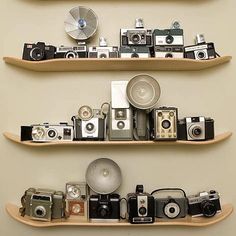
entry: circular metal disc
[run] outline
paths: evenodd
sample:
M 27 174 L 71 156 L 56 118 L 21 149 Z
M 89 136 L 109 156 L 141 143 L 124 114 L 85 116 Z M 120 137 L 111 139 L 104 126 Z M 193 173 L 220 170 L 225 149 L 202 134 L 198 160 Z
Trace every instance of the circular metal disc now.
M 64 23 L 65 25 L 65 30 L 68 35 L 77 40 L 86 40 L 93 36 L 95 34 L 98 27 L 98 20 L 97 16 L 93 10 L 82 6 L 78 6 L 70 10 L 68 14 Z
M 109 194 L 113 192 L 120 186 L 122 177 L 121 176 L 121 171 L 119 167 L 115 162 L 110 159 L 104 158 L 100 158 L 90 163 L 90 164 L 87 169 L 86 174 L 86 181 L 89 187 L 95 192 L 99 194 Z
M 159 83 L 152 77 L 148 75 L 144 74 L 142 74 L 136 76 L 129 81 L 126 88 L 127 98 L 130 103 L 130 104 L 139 109 L 144 109 L 144 110 L 153 108 L 157 103 L 160 97 L 161 91 Z

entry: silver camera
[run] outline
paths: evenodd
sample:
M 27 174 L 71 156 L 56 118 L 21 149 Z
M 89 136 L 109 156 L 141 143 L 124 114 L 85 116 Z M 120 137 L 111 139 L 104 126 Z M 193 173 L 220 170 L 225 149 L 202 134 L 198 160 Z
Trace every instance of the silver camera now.
M 151 47 L 152 45 L 152 30 L 150 29 L 145 29 L 144 26 L 143 19 L 139 18 L 137 20 L 136 18 L 135 28 L 133 29 L 121 29 L 120 34 L 121 47 L 128 46 L 144 46 Z
M 177 138 L 177 130 L 178 112 L 177 108 L 173 107 L 159 107 L 161 108 L 154 109 L 151 114 L 150 117 L 150 138 L 154 140 L 176 140 Z
M 74 139 L 77 140 L 103 140 L 105 139 L 106 129 L 106 117 L 104 113 L 103 114 L 102 109 L 93 109 L 89 106 L 85 105 L 81 107 L 80 108 L 77 116 L 73 116 L 72 119 L 74 126 Z
M 87 56 L 87 47 L 85 43 L 84 42 L 80 42 L 78 46 L 70 47 L 65 46 L 57 47 L 56 50 L 55 54 L 55 58 L 86 58 Z
M 111 84 L 111 103 L 109 115 L 109 140 L 132 140 L 133 138 L 133 112 L 131 107 L 126 97 L 126 87 L 128 83 L 128 81 L 112 81 Z
M 107 42 L 105 38 L 101 37 L 99 40 L 99 45 L 98 47 L 94 46 L 95 47 L 89 47 L 88 57 L 91 58 L 118 58 L 119 56 L 119 48 L 116 46 L 112 46 L 108 47 L 107 44 Z
M 50 221 L 53 219 L 60 219 L 65 217 L 65 202 L 64 193 L 60 191 L 56 191 L 47 189 L 41 189 L 29 188 L 22 197 L 22 204 L 21 213 L 23 216 L 26 215 L 30 217 L 31 219 L 35 220 L 46 221 Z
M 156 28 L 153 32 L 154 43 L 154 47 L 155 57 L 160 58 L 183 58 L 184 56 L 183 52 L 184 42 L 184 38 L 183 29 L 180 29 L 180 23 L 176 21 L 172 24 L 172 28 L 168 29 L 161 30 Z
M 32 131 L 31 136 L 32 134 L 32 140 L 35 142 L 40 142 L 59 141 L 73 141 L 73 126 L 66 123 L 61 123 L 57 125 L 50 125 L 49 123 L 45 123 L 41 125 L 32 125 Z

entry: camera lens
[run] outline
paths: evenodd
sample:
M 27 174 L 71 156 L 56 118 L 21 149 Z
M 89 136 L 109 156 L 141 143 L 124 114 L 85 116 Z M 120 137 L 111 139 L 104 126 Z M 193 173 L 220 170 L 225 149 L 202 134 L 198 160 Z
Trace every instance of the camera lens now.
M 99 58 L 107 58 L 107 55 L 105 53 L 101 53 L 103 54 L 100 54 Z
M 169 44 L 173 43 L 174 39 L 171 35 L 168 35 L 166 38 L 166 43 Z
M 78 54 L 76 52 L 70 51 L 66 53 L 65 58 L 74 59 L 72 58 L 77 58 L 78 56 Z
M 194 136 L 198 136 L 202 134 L 202 130 L 201 127 L 195 127 L 192 129 L 192 133 Z
M 108 206 L 106 205 L 102 205 L 98 208 L 98 212 L 101 218 L 105 218 L 109 216 L 110 212 L 110 210 Z
M 217 212 L 217 210 L 213 202 L 206 200 L 205 202 L 204 200 L 201 204 L 202 212 L 205 217 L 213 217 Z
M 54 139 L 57 135 L 57 134 L 56 130 L 52 129 L 49 129 L 47 135 L 48 133 L 48 137 L 52 139 Z
M 131 37 L 131 41 L 135 44 L 139 43 L 141 39 L 140 35 L 138 34 L 133 34 Z
M 165 58 L 173 58 L 173 54 L 169 53 L 168 52 L 165 56 Z
M 86 130 L 90 132 L 92 132 L 94 129 L 95 128 L 94 124 L 90 123 L 89 123 L 87 124 L 86 125 Z
M 34 210 L 34 212 L 35 216 L 41 218 L 45 216 L 46 214 L 46 209 L 42 206 L 37 206 Z
M 120 129 L 124 129 L 125 125 L 126 124 L 122 121 L 120 121 L 117 123 L 117 127 Z
M 168 202 L 164 208 L 164 213 L 167 217 L 172 219 L 177 217 L 180 213 L 180 206 L 175 202 L 169 202 L 169 204 Z M 171 201 L 173 201 L 172 199 Z
M 163 120 L 162 123 L 162 127 L 165 129 L 169 129 L 171 125 L 171 122 L 168 120 Z
M 197 53 L 197 58 L 200 59 L 205 59 L 206 57 L 206 56 L 205 52 L 201 51 Z
M 136 53 L 132 53 L 131 56 L 131 58 L 139 58 L 139 55 Z
M 140 207 L 139 210 L 139 214 L 141 215 L 145 215 L 147 213 L 147 209 L 144 207 Z
M 44 56 L 44 51 L 38 47 L 36 47 L 32 49 L 30 53 L 30 56 L 32 60 L 37 61 L 43 60 Z

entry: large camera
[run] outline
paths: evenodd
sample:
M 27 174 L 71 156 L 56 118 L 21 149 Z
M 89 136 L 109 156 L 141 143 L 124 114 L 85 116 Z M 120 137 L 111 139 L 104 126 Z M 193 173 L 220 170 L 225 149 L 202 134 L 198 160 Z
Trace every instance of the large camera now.
M 155 200 L 155 206 L 156 214 L 155 214 L 157 218 L 166 218 L 170 219 L 181 218 L 185 217 L 187 215 L 188 207 L 188 203 L 186 195 L 184 191 L 184 190 L 177 188 L 166 188 L 162 189 L 159 189 L 152 192 L 152 194 L 157 193 L 163 192 L 164 191 L 177 192 L 181 193 L 182 197 L 174 197 L 170 196 L 166 197 L 156 197 Z
M 97 47 L 89 47 L 88 57 L 91 58 L 118 58 L 119 56 L 119 48 L 116 46 L 112 46 L 108 47 L 107 44 L 107 42 L 105 38 L 101 37 L 99 40 L 99 46 Z
M 189 117 L 182 119 L 178 121 L 178 139 L 181 140 L 190 140 L 198 141 L 205 140 L 214 139 L 214 120 L 210 118 L 206 118 L 201 116 L 199 117 Z
M 22 197 L 22 205 L 21 212 L 23 216 L 26 215 L 30 217 L 31 219 L 35 220 L 46 221 L 50 221 L 53 219 L 60 219 L 65 217 L 65 202 L 64 193 L 60 191 L 57 191 L 45 189 L 41 189 L 29 188 Z
M 55 58 L 71 58 L 69 59 L 78 58 L 87 58 L 87 47 L 85 43 L 84 42 L 80 42 L 78 46 L 70 47 L 63 46 L 59 47 L 56 48 Z
M 127 195 L 128 213 L 128 219 L 130 223 L 134 224 L 153 223 L 155 220 L 155 204 L 154 197 L 150 194 L 143 192 L 143 185 L 137 185 L 136 188 L 136 192 L 134 193 L 130 193 Z
M 196 37 L 196 45 L 193 45 L 184 47 L 184 57 L 186 58 L 200 60 L 204 60 L 213 59 L 219 56 L 216 52 L 215 50 L 214 43 L 210 42 L 211 43 L 206 43 L 205 39 L 203 34 L 198 34 Z
M 172 24 L 172 28 L 170 29 L 163 29 L 165 30 L 156 29 L 153 31 L 154 45 L 154 49 L 155 57 L 160 58 L 183 58 L 183 52 L 184 40 L 183 29 L 180 29 L 180 25 L 177 21 Z
M 208 192 L 201 192 L 198 194 L 189 196 L 188 199 L 188 213 L 194 217 L 200 216 L 211 217 L 212 217 L 217 213 L 221 211 L 221 207 L 219 193 L 214 190 L 212 190 Z
M 152 45 L 152 30 L 150 29 L 145 29 L 144 26 L 143 19 L 139 18 L 140 19 L 136 19 L 135 28 L 133 29 L 121 29 L 120 34 L 120 39 L 121 47 L 128 46 L 144 46 L 151 47 Z
M 93 109 L 90 107 L 85 105 L 79 108 L 79 111 L 77 116 L 73 116 L 72 119 L 74 126 L 74 140 L 103 140 L 105 139 L 106 127 L 105 121 L 106 117 L 104 113 L 103 115 L 102 109 Z
M 157 140 L 177 140 L 177 130 L 178 112 L 177 108 L 173 107 L 161 107 L 156 109 L 155 109 L 151 112 L 150 117 L 150 139 Z
M 132 140 L 133 138 L 133 111 L 126 97 L 126 87 L 128 83 L 128 81 L 112 81 L 111 84 L 111 103 L 109 115 L 109 140 Z
M 21 141 L 24 141 L 31 140 L 35 142 L 40 142 L 61 141 L 72 141 L 73 139 L 73 126 L 62 122 L 57 125 L 52 125 L 48 123 L 38 124 L 39 125 L 25 126 L 21 126 Z
M 25 60 L 34 61 L 38 61 L 52 59 L 55 57 L 56 48 L 53 46 L 49 45 L 45 45 L 45 43 L 43 42 L 39 42 L 35 44 L 27 43 L 25 43 L 24 46 L 22 59 Z
M 148 47 L 142 46 L 135 46 L 129 47 L 125 46 L 127 47 L 120 47 L 120 57 L 123 58 L 147 58 L 151 57 L 150 50 Z

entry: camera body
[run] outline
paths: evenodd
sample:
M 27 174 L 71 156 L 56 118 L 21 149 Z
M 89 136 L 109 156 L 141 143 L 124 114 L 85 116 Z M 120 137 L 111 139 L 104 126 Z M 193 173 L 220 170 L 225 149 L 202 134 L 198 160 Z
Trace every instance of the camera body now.
M 200 216 L 211 217 L 212 217 L 217 213 L 221 211 L 221 207 L 219 193 L 214 190 L 212 190 L 208 192 L 200 192 L 199 194 L 188 196 L 188 213 L 194 217 Z
M 55 58 L 67 58 L 71 59 L 76 58 L 88 58 L 87 47 L 85 43 L 79 43 L 79 45 L 77 46 L 67 47 L 62 45 L 61 47 L 57 47 L 56 49 Z
M 65 202 L 64 193 L 60 191 L 56 191 L 47 189 L 41 189 L 29 188 L 25 193 L 25 195 L 23 196 L 25 204 L 25 215 L 29 216 L 31 219 L 35 220 L 46 221 L 50 221 L 53 219 L 60 219 L 65 217 Z
M 88 199 L 88 187 L 86 183 L 84 182 L 70 182 L 66 183 L 66 210 L 70 218 L 75 218 L 81 220 L 86 221 L 88 217 L 88 203 L 87 205 Z
M 21 126 L 21 141 L 24 141 L 31 140 L 35 142 L 40 142 L 61 141 L 73 141 L 73 126 L 62 122 L 57 125 L 52 125 L 48 123 L 38 124 L 39 125 L 25 126 Z
M 183 29 L 180 28 L 180 24 L 177 21 L 172 24 L 172 28 L 160 30 L 161 29 L 156 29 L 153 31 L 154 47 L 154 53 L 156 58 L 182 58 L 184 57 L 183 53 L 184 41 L 184 36 Z
M 106 195 L 91 195 L 89 199 L 89 219 L 92 221 L 113 221 L 115 222 L 120 220 L 120 196 L 117 194 L 110 194 Z
M 141 185 L 137 185 L 136 188 L 136 193 L 130 193 L 127 195 L 128 215 L 128 219 L 131 224 L 138 224 L 153 223 L 155 220 L 155 201 L 153 196 L 147 193 L 143 192 L 143 186 Z
M 29 43 L 25 43 L 24 46 L 22 59 L 24 60 L 35 61 L 39 61 L 43 60 L 54 59 L 56 50 L 56 47 L 55 47 L 51 45 L 45 45 L 45 43 L 43 42 L 39 42 L 35 44 Z
M 148 47 L 144 46 L 135 46 L 129 47 L 125 46 L 127 47 L 120 47 L 120 57 L 123 58 L 147 58 L 151 57 L 150 50 Z
M 74 140 L 103 140 L 105 139 L 106 127 L 106 118 L 103 113 L 101 109 L 92 109 L 91 107 L 87 106 L 84 106 L 80 107 L 79 112 L 77 116 L 73 116 L 72 119 L 74 126 Z
M 184 47 L 184 57 L 186 58 L 198 60 L 206 60 L 213 59 L 217 57 L 217 52 L 216 54 L 214 43 L 210 42 L 211 43 L 206 43 L 204 37 L 204 35 L 197 35 L 196 38 L 196 45 L 193 45 Z
M 214 120 L 210 118 L 206 118 L 202 116 L 198 117 L 189 117 L 182 119 L 178 121 L 178 138 L 179 140 L 198 141 L 205 140 L 214 139 Z
M 178 109 L 174 107 L 162 107 L 154 109 L 153 110 L 150 114 L 150 123 L 149 121 L 150 129 L 150 139 L 155 140 L 177 140 L 177 129 L 178 113 Z
M 111 86 L 111 103 L 109 115 L 109 140 L 132 140 L 133 138 L 133 111 L 126 97 L 126 87 L 128 83 L 128 81 L 112 81 Z

